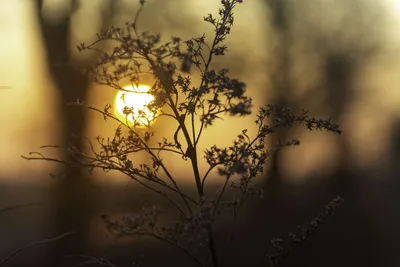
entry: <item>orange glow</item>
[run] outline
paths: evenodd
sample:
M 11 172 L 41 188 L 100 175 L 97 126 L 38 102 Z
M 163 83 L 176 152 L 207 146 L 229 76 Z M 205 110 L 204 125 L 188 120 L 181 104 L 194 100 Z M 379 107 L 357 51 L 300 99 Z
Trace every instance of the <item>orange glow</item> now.
M 133 92 L 119 91 L 117 94 L 115 100 L 115 112 L 116 116 L 125 121 L 127 121 L 133 124 L 137 123 L 136 127 L 143 127 L 148 126 L 153 123 L 156 118 L 156 114 L 147 107 L 149 103 L 150 103 L 156 99 L 151 94 L 147 93 L 150 89 L 150 87 L 146 85 L 141 85 L 138 87 L 134 87 L 130 86 L 124 87 L 124 89 Z M 125 108 L 132 109 L 131 113 L 127 115 L 123 113 Z

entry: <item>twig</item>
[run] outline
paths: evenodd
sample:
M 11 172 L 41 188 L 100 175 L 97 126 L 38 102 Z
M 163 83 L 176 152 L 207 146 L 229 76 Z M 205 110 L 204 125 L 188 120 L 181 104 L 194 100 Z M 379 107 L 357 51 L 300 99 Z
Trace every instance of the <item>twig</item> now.
M 42 202 L 38 202 L 34 203 L 25 204 L 10 206 L 0 209 L 0 215 L 6 212 L 11 211 L 17 209 L 25 208 L 27 207 L 41 205 L 45 203 Z
M 11 254 L 5 258 L 0 262 L 0 266 L 4 266 L 7 262 L 25 250 L 29 249 L 38 245 L 45 244 L 43 243 L 48 243 L 52 242 L 57 241 L 67 236 L 75 234 L 75 232 L 68 232 L 53 238 L 47 239 L 41 241 L 35 242 L 31 244 L 25 246 L 18 249 Z
M 66 257 L 72 258 L 70 257 L 76 257 L 81 258 L 87 260 L 85 261 L 75 265 L 70 266 L 73 267 L 75 267 L 87 265 L 92 265 L 96 264 L 101 266 L 112 267 L 116 267 L 116 265 L 115 265 L 109 261 L 103 258 L 97 258 L 92 256 L 76 254 L 71 254 L 73 255 L 67 255 Z

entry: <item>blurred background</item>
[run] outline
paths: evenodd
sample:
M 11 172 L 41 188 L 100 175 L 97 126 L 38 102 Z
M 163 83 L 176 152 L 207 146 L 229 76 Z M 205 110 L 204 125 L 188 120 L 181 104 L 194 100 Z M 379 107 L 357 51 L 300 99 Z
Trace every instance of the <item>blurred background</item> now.
M 236 241 L 230 248 L 221 250 L 225 265 L 261 266 L 271 238 L 282 236 L 318 214 L 329 200 L 339 193 L 346 201 L 335 216 L 289 258 L 281 266 L 399 266 L 400 260 L 398 255 L 400 232 L 399 190 L 400 130 L 400 63 L 400 0 L 374 0 L 247 0 L 236 8 L 234 29 L 226 42 L 230 53 L 214 62 L 214 68 L 229 67 L 232 76 L 246 81 L 249 95 L 253 97 L 255 114 L 258 107 L 272 103 L 297 110 L 308 109 L 313 116 L 330 117 L 345 131 L 339 136 L 324 132 L 310 132 L 295 128 L 287 132 L 280 132 L 273 141 L 300 138 L 302 146 L 285 149 L 273 156 L 262 178 L 268 183 L 264 200 L 252 200 L 245 208 L 236 227 L 229 227 L 231 222 L 225 219 L 217 229 L 220 240 L 225 240 L 230 231 L 235 231 Z M 1 0 L 0 8 L 0 208 L 29 203 L 42 203 L 36 206 L 0 213 L 0 260 L 24 245 L 74 230 L 78 233 L 58 242 L 34 247 L 9 262 L 8 266 L 21 266 L 36 262 L 35 266 L 68 266 L 77 260 L 64 255 L 83 254 L 108 258 L 121 266 L 127 266 L 134 261 L 142 262 L 142 266 L 156 266 L 171 260 L 171 264 L 190 266 L 186 258 L 169 246 L 145 239 L 116 240 L 108 236 L 99 214 L 119 215 L 140 210 L 143 205 L 151 205 L 162 200 L 118 174 L 97 172 L 90 176 L 85 172 L 68 172 L 59 165 L 49 162 L 23 160 L 21 156 L 33 151 L 40 151 L 54 157 L 66 157 L 60 151 L 39 149 L 43 145 L 67 145 L 71 133 L 94 138 L 98 135 L 111 136 L 117 125 L 103 121 L 102 115 L 75 107 L 68 107 L 64 104 L 79 99 L 101 108 L 114 101 L 115 90 L 91 83 L 80 71 L 96 59 L 95 54 L 77 52 L 76 45 L 82 42 L 92 42 L 100 28 L 132 21 L 138 7 L 137 0 Z M 160 32 L 163 37 L 180 36 L 184 39 L 203 35 L 212 36 L 212 29 L 201 19 L 208 13 L 218 14 L 218 0 L 147 0 L 138 29 Z M 228 145 L 244 127 L 254 134 L 254 115 L 244 118 L 226 118 L 205 132 L 200 146 L 203 150 L 214 144 Z M 181 184 L 189 188 L 192 184 L 190 166 L 176 163 L 177 157 L 165 161 Z M 157 120 L 153 126 L 157 136 L 172 136 L 174 127 L 169 121 Z M 220 186 L 221 179 L 214 175 L 211 182 Z M 202 162 L 201 171 L 207 167 Z

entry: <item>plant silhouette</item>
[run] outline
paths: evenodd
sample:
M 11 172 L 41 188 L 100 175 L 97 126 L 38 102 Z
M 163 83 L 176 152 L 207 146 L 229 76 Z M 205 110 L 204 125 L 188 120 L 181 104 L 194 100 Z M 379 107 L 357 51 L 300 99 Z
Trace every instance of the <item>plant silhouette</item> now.
M 133 123 L 128 121 L 128 116 L 132 115 L 133 109 L 124 108 L 125 120 L 113 114 L 111 104 L 101 109 L 79 101 L 69 104 L 96 111 L 107 119 L 118 123 L 118 127 L 111 138 L 98 137 L 94 140 L 88 140 L 90 151 L 86 151 L 73 144 L 67 147 L 57 147 L 65 150 L 69 156 L 67 160 L 48 157 L 38 152 L 31 152 L 27 160 L 42 160 L 63 163 L 75 168 L 113 170 L 124 174 L 134 181 L 164 198 L 179 214 L 169 223 L 160 222 L 164 214 L 161 206 L 144 207 L 140 214 L 128 215 L 119 220 L 104 214 L 102 218 L 109 231 L 119 237 L 128 236 L 149 236 L 175 246 L 200 266 L 222 266 L 213 228 L 221 214 L 230 211 L 237 217 L 242 206 L 250 196 L 263 196 L 263 190 L 257 181 L 271 155 L 285 147 L 299 145 L 299 140 L 280 140 L 269 145 L 269 139 L 280 130 L 298 124 L 310 130 L 324 130 L 338 134 L 342 132 L 337 124 L 328 119 L 319 119 L 309 116 L 308 111 L 302 110 L 297 114 L 287 107 L 270 104 L 260 108 L 255 118 L 256 134 L 252 137 L 245 128 L 228 147 L 214 145 L 204 151 L 204 158 L 209 168 L 204 174 L 199 170 L 200 154 L 199 141 L 204 131 L 213 126 L 224 116 L 249 116 L 252 111 L 252 99 L 246 95 L 246 83 L 231 77 L 228 69 L 213 69 L 212 63 L 215 58 L 223 56 L 228 52 L 224 42 L 231 32 L 234 20 L 233 10 L 243 0 L 222 0 L 218 16 L 208 14 L 203 20 L 214 29 L 214 36 L 210 39 L 204 35 L 184 41 L 177 36 L 163 43 L 159 34 L 139 31 L 138 22 L 145 1 L 140 0 L 140 7 L 133 22 L 126 23 L 124 27 L 110 27 L 101 31 L 94 42 L 90 44 L 81 43 L 76 47 L 81 51 L 94 50 L 99 52 L 99 57 L 87 70 L 87 74 L 97 83 L 119 90 L 125 90 L 122 85 L 126 81 L 137 87 L 143 82 L 143 74 L 152 75 L 154 81 L 149 92 L 156 98 L 148 105 L 148 109 L 157 120 L 173 120 L 177 126 L 171 140 L 164 137 L 159 138 L 149 125 L 144 129 L 138 126 L 150 115 L 142 112 Z M 196 194 L 189 194 L 183 190 L 164 162 L 165 154 L 179 154 L 183 161 L 190 161 Z M 214 194 L 204 191 L 212 172 L 224 177 L 223 187 Z M 315 228 L 334 212 L 342 200 L 337 197 L 327 208 L 326 212 L 310 224 Z M 301 232 L 300 236 L 290 235 L 295 243 L 300 243 L 313 232 L 307 225 Z M 275 258 L 280 258 L 279 254 L 284 252 L 283 258 L 288 253 L 281 248 L 281 242 L 274 242 L 277 251 L 270 254 Z M 134 155 L 145 152 L 151 164 L 138 163 Z M 99 49 L 100 43 L 111 41 L 113 45 L 110 52 Z M 233 198 L 226 197 L 226 191 L 236 192 Z M 192 78 L 198 74 L 200 82 L 197 86 Z

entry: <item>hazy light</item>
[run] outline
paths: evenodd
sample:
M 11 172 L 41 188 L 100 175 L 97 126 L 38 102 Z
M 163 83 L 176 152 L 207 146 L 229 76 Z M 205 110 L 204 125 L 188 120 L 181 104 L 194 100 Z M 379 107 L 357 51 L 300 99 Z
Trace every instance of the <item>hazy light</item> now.
M 117 116 L 125 121 L 126 119 L 132 124 L 136 123 L 138 127 L 144 127 L 150 125 L 155 120 L 156 114 L 147 107 L 149 103 L 155 100 L 154 96 L 148 93 L 150 87 L 146 85 L 141 85 L 138 87 L 134 87 L 130 86 L 124 87 L 124 89 L 132 92 L 120 91 L 118 92 L 115 99 L 115 112 Z M 123 113 L 125 109 L 132 109 L 130 114 L 127 115 Z
M 400 12 L 400 0 L 394 0 L 394 5 L 396 10 Z

